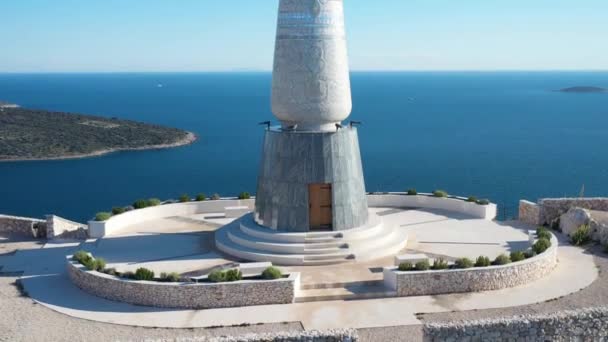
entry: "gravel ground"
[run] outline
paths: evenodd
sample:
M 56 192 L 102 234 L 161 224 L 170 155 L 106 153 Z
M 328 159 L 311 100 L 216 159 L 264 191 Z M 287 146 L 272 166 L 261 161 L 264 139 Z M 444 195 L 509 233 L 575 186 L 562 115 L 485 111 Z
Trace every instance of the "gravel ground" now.
M 72 342 L 81 341 L 136 341 L 175 340 L 184 342 L 197 337 L 226 336 L 235 336 L 250 333 L 262 333 L 286 331 L 299 331 L 303 329 L 300 323 L 285 323 L 200 329 L 161 329 L 123 326 L 89 321 L 71 317 L 56 312 L 36 303 L 28 297 L 21 293 L 16 283 L 19 275 L 13 274 L 0 273 L 0 341 L 29 341 L 36 342 L 40 341 L 53 342 L 68 341 Z M 42 247 L 39 241 L 11 240 L 0 239 L 0 255 L 10 253 L 17 249 L 29 249 Z

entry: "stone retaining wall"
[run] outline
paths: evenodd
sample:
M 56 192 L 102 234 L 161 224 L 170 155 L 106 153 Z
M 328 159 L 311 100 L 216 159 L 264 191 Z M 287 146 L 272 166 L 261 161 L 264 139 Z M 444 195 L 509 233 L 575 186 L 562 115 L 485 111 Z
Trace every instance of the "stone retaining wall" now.
M 532 225 L 541 225 L 540 218 L 540 207 L 538 204 L 525 200 L 521 200 L 519 203 L 519 216 L 518 214 L 519 221 Z
M 68 220 L 55 215 L 46 215 L 46 235 L 48 239 L 58 238 L 69 239 L 86 239 L 88 236 L 88 225 Z
M 453 269 L 437 271 L 399 271 L 394 267 L 384 269 L 384 281 L 386 285 L 396 291 L 398 296 L 414 296 L 486 291 L 514 287 L 534 281 L 543 277 L 550 273 L 556 267 L 558 240 L 553 235 L 551 240 L 552 246 L 543 253 L 532 258 L 506 265 L 464 269 Z
M 427 324 L 424 328 L 424 341 L 431 341 L 603 341 L 608 339 L 608 308 L 589 308 L 580 310 L 564 311 L 545 315 L 521 316 L 504 319 L 485 320 L 442 324 Z
M 0 233 L 12 234 L 21 235 L 26 237 L 30 237 L 43 238 L 46 236 L 46 221 L 38 219 L 14 216 L 0 215 Z
M 293 303 L 295 296 L 295 292 L 299 287 L 299 273 L 292 273 L 286 278 L 275 280 L 246 280 L 228 283 L 168 283 L 128 280 L 93 271 L 89 271 L 83 266 L 71 260 L 71 256 L 67 256 L 67 268 L 68 274 L 73 283 L 84 291 L 96 296 L 110 300 L 145 306 L 185 309 L 200 309 L 234 307 L 258 305 Z

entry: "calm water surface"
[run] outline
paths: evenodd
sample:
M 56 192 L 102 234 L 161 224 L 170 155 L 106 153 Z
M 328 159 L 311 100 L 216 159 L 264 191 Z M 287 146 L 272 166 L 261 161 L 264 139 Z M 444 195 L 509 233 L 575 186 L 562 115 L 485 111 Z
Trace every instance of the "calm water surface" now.
M 608 195 L 608 94 L 565 94 L 551 90 L 580 85 L 608 87 L 608 73 L 506 73 L 353 73 L 352 78 L 354 109 L 351 118 L 365 122 L 360 129 L 360 141 L 368 191 L 401 191 L 412 186 L 423 192 L 441 188 L 451 193 L 489 198 L 498 203 L 511 215 L 515 213 L 518 199 L 551 196 L 577 195 L 584 183 L 585 195 Z M 263 131 L 256 123 L 273 118 L 269 103 L 270 73 L 230 74 L 200 74 L 66 74 L 38 75 L 0 74 L 0 99 L 19 103 L 24 107 L 112 116 L 183 128 L 195 132 L 201 139 L 193 145 L 169 150 L 118 153 L 96 158 L 61 161 L 0 163 L 0 213 L 33 216 L 54 213 L 78 220 L 86 220 L 96 212 L 146 197 L 175 198 L 181 193 L 234 195 L 242 191 L 254 192 Z

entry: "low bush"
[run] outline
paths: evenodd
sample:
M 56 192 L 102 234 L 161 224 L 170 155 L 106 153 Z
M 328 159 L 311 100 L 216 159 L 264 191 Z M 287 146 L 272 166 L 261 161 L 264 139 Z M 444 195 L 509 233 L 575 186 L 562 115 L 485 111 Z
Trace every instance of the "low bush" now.
M 414 270 L 414 265 L 410 262 L 404 262 L 399 264 L 398 269 L 400 271 L 410 271 Z
M 121 277 L 128 279 L 136 279 L 135 273 L 131 271 L 126 271 L 128 272 L 123 272 L 121 275 Z
M 142 209 L 147 207 L 148 205 L 148 201 L 144 199 L 137 199 L 132 205 L 134 209 Z
M 524 252 L 520 251 L 510 252 L 510 258 L 512 262 L 516 262 L 525 260 L 526 258 Z
M 242 273 L 237 269 L 230 269 L 225 271 L 217 270 L 213 271 L 209 274 L 208 278 L 210 281 L 218 283 L 219 282 L 232 282 L 237 281 L 242 279 Z
M 532 246 L 532 250 L 537 254 L 540 254 L 547 250 L 551 245 L 551 244 L 550 240 L 544 238 L 540 238 L 542 239 L 537 240 L 535 244 Z
M 238 199 L 243 200 L 252 198 L 251 197 L 251 195 L 247 192 L 242 192 L 238 195 Z
M 179 198 L 179 202 L 183 203 L 191 201 L 191 199 L 189 195 L 187 194 L 181 194 Z
M 161 204 L 161 200 L 157 198 L 151 198 L 147 200 L 147 206 L 149 207 L 153 206 L 157 206 Z
M 279 279 L 283 277 L 282 273 L 278 268 L 274 267 L 267 267 L 262 273 L 262 278 L 265 279 L 270 280 Z
M 490 203 L 491 202 L 487 199 L 481 199 L 476 201 L 476 203 L 479 205 L 489 205 Z
M 510 263 L 511 261 L 510 257 L 509 256 L 505 254 L 500 254 L 502 255 L 497 256 L 494 261 L 493 264 L 496 265 L 505 265 Z
M 466 202 L 470 202 L 475 203 L 479 200 L 474 196 L 471 196 L 467 198 L 466 201 Z
M 591 242 L 591 231 L 589 225 L 580 225 L 571 236 L 571 241 L 573 245 L 577 246 L 581 246 Z
M 229 282 L 237 281 L 242 280 L 242 274 L 240 270 L 236 269 L 231 269 L 227 271 L 226 272 L 226 281 Z
M 415 264 L 415 270 L 422 271 L 428 270 L 430 269 L 430 265 L 428 260 L 422 260 L 424 261 L 420 261 Z
M 216 193 L 212 195 L 211 198 L 213 200 L 220 200 L 221 198 L 222 197 L 218 194 Z
M 221 282 L 225 282 L 226 276 L 225 272 L 224 272 L 220 270 L 214 270 L 208 275 L 208 279 L 209 281 L 218 283 Z
M 414 196 L 412 195 L 416 195 L 418 194 L 416 189 L 408 189 L 407 191 L 407 195 Z
M 448 263 L 445 259 L 441 258 L 438 258 L 434 260 L 432 267 L 433 270 L 439 270 L 448 269 L 449 267 Z
M 102 222 L 102 221 L 106 221 L 112 217 L 112 213 L 106 212 L 100 212 L 95 215 L 95 221 Z
M 112 210 L 112 214 L 115 215 L 119 215 L 125 212 L 127 210 L 123 207 L 113 207 Z
M 526 259 L 532 258 L 533 257 L 537 255 L 537 253 L 533 250 L 531 249 L 524 252 L 524 254 Z
M 474 265 L 473 261 L 467 258 L 460 258 L 455 261 L 455 267 L 461 269 L 465 269 L 473 267 Z
M 201 201 L 205 201 L 207 198 L 205 194 L 204 193 L 200 193 L 196 196 L 195 200 L 200 202 Z
M 487 267 L 491 265 L 491 261 L 490 261 L 489 257 L 485 256 L 479 256 L 476 260 L 474 267 Z
M 547 228 L 541 226 L 537 228 L 536 233 L 536 234 L 539 239 L 544 238 L 550 240 L 552 235 L 551 234 Z
M 180 278 L 180 274 L 176 272 L 166 273 L 167 272 L 162 272 L 160 276 L 160 280 L 164 282 L 179 282 L 181 277 Z
M 92 259 L 91 255 L 87 252 L 83 250 L 79 250 L 73 254 L 73 259 L 78 262 L 82 264 L 84 264 L 85 261 Z
M 443 198 L 448 197 L 448 193 L 446 191 L 442 190 L 435 190 L 433 193 L 434 196 L 437 197 Z
M 155 275 L 153 271 L 143 267 L 137 269 L 134 275 L 134 279 L 138 280 L 149 281 L 153 281 L 154 279 L 154 275 Z
M 111 268 L 107 269 L 103 269 L 102 272 L 103 273 L 113 276 L 118 276 L 119 274 L 115 268 Z
M 95 258 L 94 261 L 93 269 L 100 272 L 104 270 L 106 266 L 106 261 L 102 258 Z

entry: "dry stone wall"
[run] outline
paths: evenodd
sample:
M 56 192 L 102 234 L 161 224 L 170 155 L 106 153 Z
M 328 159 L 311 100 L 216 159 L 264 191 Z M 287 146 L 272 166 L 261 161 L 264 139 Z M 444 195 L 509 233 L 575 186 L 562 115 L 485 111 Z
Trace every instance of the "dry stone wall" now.
M 485 291 L 514 287 L 528 283 L 544 277 L 554 269 L 557 263 L 557 254 L 558 240 L 553 236 L 551 241 L 553 245 L 543 253 L 532 258 L 522 261 L 500 266 L 494 266 L 479 268 L 444 270 L 440 271 L 409 271 L 385 270 L 385 282 L 395 289 L 398 296 L 413 296 Z M 386 279 L 391 276 L 395 278 L 391 281 Z
M 545 315 L 521 316 L 504 319 L 485 320 L 442 324 L 427 324 L 424 328 L 424 341 L 431 341 L 544 341 L 603 341 L 608 340 L 608 308 L 603 307 L 559 312 Z
M 55 215 L 47 215 L 46 220 L 46 235 L 48 239 L 58 238 L 69 239 L 86 239 L 88 236 L 88 225 L 68 220 Z
M 13 235 L 19 235 L 29 237 L 44 238 L 46 235 L 46 221 L 38 219 L 4 215 L 0 215 L 0 233 L 8 234 Z
M 518 217 L 520 221 L 532 225 L 540 225 L 540 207 L 538 204 L 525 200 L 521 200 L 519 204 L 519 213 Z
M 540 224 L 549 224 L 567 212 L 571 208 L 575 207 L 593 210 L 604 211 L 608 211 L 608 198 L 548 198 L 539 200 L 540 212 Z
M 96 296 L 110 300 L 145 306 L 186 309 L 200 309 L 234 307 L 273 304 L 285 304 L 294 302 L 295 291 L 299 283 L 299 273 L 290 274 L 288 278 L 276 280 L 249 280 L 227 283 L 167 283 L 127 280 L 93 271 L 89 271 L 81 265 L 74 262 L 68 256 L 67 263 L 68 274 L 73 283 L 84 291 Z

